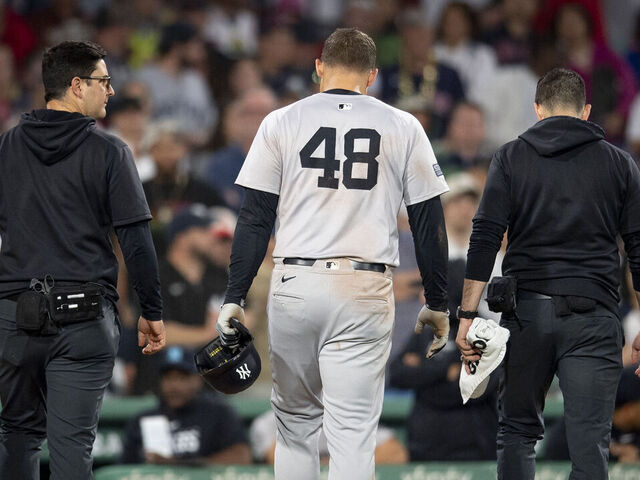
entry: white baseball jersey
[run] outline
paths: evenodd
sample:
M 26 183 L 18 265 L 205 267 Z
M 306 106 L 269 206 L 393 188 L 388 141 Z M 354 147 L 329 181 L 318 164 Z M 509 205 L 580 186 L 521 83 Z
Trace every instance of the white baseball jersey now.
M 263 121 L 236 181 L 241 186 L 280 195 L 276 223 L 274 257 L 331 258 L 346 257 L 361 261 L 398 266 L 398 247 L 397 216 L 402 200 L 408 205 L 425 201 L 449 190 L 428 139 L 420 123 L 410 114 L 394 108 L 370 96 L 333 93 L 319 93 L 272 112 Z

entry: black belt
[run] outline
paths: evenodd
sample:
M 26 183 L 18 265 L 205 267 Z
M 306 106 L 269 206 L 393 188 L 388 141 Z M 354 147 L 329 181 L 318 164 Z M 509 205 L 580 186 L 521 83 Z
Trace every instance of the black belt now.
M 353 260 L 349 260 L 354 270 L 360 270 L 373 271 L 381 273 L 384 273 L 386 269 L 386 265 L 379 263 L 374 263 L 358 262 Z M 283 263 L 288 265 L 309 266 L 313 266 L 317 260 L 316 259 L 296 258 L 284 258 Z
M 517 298 L 525 300 L 550 300 L 553 298 L 547 295 L 536 292 L 525 290 L 519 289 L 517 293 Z

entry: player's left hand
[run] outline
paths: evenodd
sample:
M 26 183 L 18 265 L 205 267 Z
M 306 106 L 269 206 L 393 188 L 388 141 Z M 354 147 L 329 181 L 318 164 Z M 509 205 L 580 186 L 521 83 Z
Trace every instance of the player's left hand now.
M 232 317 L 244 325 L 245 320 L 244 311 L 240 305 L 233 303 L 228 303 L 223 305 L 218 316 L 216 327 L 223 345 L 231 349 L 238 347 L 240 340 L 240 336 L 238 330 L 232 326 L 230 321 Z
M 423 306 L 418 315 L 414 330 L 416 334 L 420 334 L 422 331 L 425 325 L 428 325 L 433 329 L 434 335 L 433 341 L 426 355 L 426 358 L 430 358 L 443 349 L 447 342 L 449 334 L 449 314 L 446 310 L 445 312 L 432 310 L 424 306 Z
M 640 333 L 638 333 L 634 340 L 632 344 L 632 362 L 633 364 L 637 364 L 640 356 Z M 639 365 L 635 372 L 636 376 L 640 377 L 640 367 Z

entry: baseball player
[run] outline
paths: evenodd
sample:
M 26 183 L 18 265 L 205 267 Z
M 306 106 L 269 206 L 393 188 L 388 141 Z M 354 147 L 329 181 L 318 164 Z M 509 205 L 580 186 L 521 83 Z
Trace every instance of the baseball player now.
M 232 250 L 229 283 L 217 327 L 224 343 L 233 347 L 236 331 L 230 324 L 231 317 L 243 321 L 242 303 L 264 256 L 274 223 L 276 240 L 268 310 L 271 366 L 273 379 L 272 404 L 277 420 L 276 479 L 317 479 L 319 475 L 318 437 L 322 426 L 326 435 L 330 454 L 329 479 L 371 480 L 374 474 L 375 433 L 382 406 L 385 364 L 389 355 L 394 311 L 391 269 L 398 265 L 398 236 L 396 218 L 403 199 L 407 206 L 427 303 L 418 316 L 416 331 L 431 324 L 435 335 L 427 357 L 444 347 L 449 332 L 446 291 L 447 240 L 439 195 L 449 190 L 423 129 L 414 117 L 365 95 L 377 76 L 374 41 L 357 29 L 338 29 L 326 39 L 321 58 L 315 61 L 321 92 L 269 114 L 261 125 L 236 182 L 246 188 L 246 198 L 240 212 Z

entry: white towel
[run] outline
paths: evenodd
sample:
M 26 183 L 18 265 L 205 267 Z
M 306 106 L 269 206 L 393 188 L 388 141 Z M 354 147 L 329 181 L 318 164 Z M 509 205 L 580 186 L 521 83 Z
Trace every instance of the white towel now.
M 467 334 L 467 342 L 482 351 L 482 355 L 479 361 L 470 363 L 471 374 L 467 373 L 463 363 L 459 383 L 461 393 L 464 405 L 471 398 L 478 398 L 484 393 L 489 382 L 490 374 L 499 366 L 505 355 L 507 342 L 510 334 L 509 330 L 500 326 L 493 320 L 476 317 L 473 321 Z

